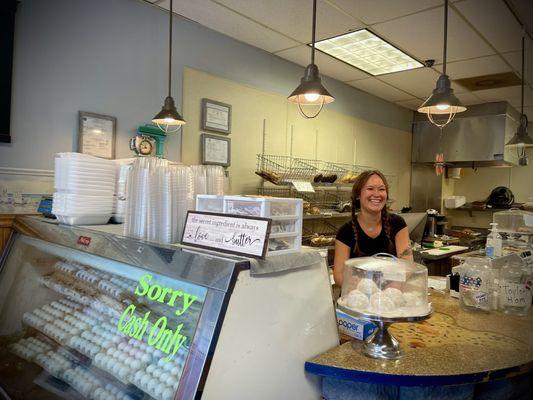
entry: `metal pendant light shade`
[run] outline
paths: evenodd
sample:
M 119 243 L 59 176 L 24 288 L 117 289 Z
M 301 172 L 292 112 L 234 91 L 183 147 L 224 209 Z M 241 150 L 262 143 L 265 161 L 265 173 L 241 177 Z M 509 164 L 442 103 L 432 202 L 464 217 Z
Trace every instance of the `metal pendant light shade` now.
M 312 38 L 311 63 L 306 67 L 304 76 L 301 80 L 300 84 L 288 97 L 289 102 L 297 104 L 300 112 L 304 117 L 310 119 L 316 117 L 321 111 L 324 105 L 333 102 L 334 98 L 324 86 L 322 85 L 318 67 L 314 62 L 315 48 L 316 13 L 316 0 L 313 0 L 313 17 Z M 307 114 L 301 106 L 318 106 L 318 110 L 313 114 Z
M 428 118 L 433 125 L 442 128 L 452 121 L 456 113 L 465 112 L 466 108 L 454 94 L 449 77 L 446 74 L 447 35 L 448 5 L 448 0 L 445 0 L 444 11 L 444 38 L 443 61 L 443 72 L 438 79 L 434 90 L 431 96 L 418 108 L 418 112 L 427 114 Z M 442 120 L 436 120 L 432 115 L 447 116 Z
M 524 108 L 525 66 L 525 31 L 522 37 L 522 61 L 521 104 L 521 110 L 520 123 L 516 132 L 506 145 L 508 147 L 516 148 L 519 161 L 519 165 L 527 165 L 527 159 L 525 151 L 525 148 L 529 148 L 533 147 L 533 139 L 528 134 L 528 118 L 526 114 L 524 114 Z
M 465 111 L 467 109 L 453 93 L 453 89 L 451 87 L 451 83 L 447 75 L 441 75 L 438 80 L 436 86 L 431 96 L 418 108 L 418 112 L 426 113 L 431 122 L 435 125 L 440 125 L 433 118 L 432 114 L 439 115 L 449 115 L 443 126 L 447 125 L 452 120 L 456 113 Z
M 160 112 L 153 117 L 152 120 L 158 127 L 166 133 L 176 132 L 180 126 L 186 123 L 182 116 L 177 111 L 174 100 L 171 95 L 171 82 L 172 60 L 172 22 L 173 0 L 170 1 L 169 16 L 169 45 L 168 88 L 168 94 L 164 101 L 164 104 Z
M 517 129 L 517 131 L 510 140 L 506 144 L 506 146 L 511 147 L 524 147 L 528 148 L 533 147 L 533 139 L 528 134 L 528 119 L 526 115 L 522 113 L 520 120 L 520 124 Z
M 314 64 L 309 64 L 306 68 L 304 77 L 302 78 L 299 86 L 292 92 L 288 98 L 288 101 L 292 103 L 297 103 L 305 105 L 320 105 L 323 101 L 323 104 L 328 104 L 334 101 L 334 98 L 321 83 L 321 79 L 319 75 L 319 68 Z
M 161 125 L 168 125 L 173 126 L 186 124 L 182 117 L 177 110 L 175 104 L 174 99 L 170 96 L 166 96 L 162 110 L 152 119 L 152 122 Z

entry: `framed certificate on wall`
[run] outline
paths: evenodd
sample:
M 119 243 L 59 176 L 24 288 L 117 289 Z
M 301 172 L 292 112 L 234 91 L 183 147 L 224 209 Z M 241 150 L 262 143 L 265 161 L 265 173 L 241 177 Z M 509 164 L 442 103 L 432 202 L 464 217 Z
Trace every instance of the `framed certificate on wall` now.
M 78 152 L 95 156 L 107 159 L 115 159 L 115 153 L 116 118 L 111 116 L 97 114 L 83 111 L 79 111 L 79 125 Z
M 227 134 L 231 134 L 231 105 L 208 99 L 204 98 L 202 100 L 202 120 L 201 128 L 202 130 L 211 131 L 218 133 Z
M 214 165 L 218 165 L 226 167 L 230 166 L 231 159 L 230 138 L 222 137 L 216 135 L 202 134 L 201 137 L 201 154 L 202 164 Z

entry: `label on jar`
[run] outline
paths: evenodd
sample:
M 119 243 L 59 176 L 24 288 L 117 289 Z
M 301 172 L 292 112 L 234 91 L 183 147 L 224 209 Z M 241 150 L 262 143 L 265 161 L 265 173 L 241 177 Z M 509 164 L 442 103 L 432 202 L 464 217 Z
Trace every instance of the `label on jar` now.
M 473 295 L 472 297 L 475 303 L 481 307 L 487 306 L 489 298 L 487 293 L 479 291 L 476 291 Z
M 511 283 L 504 281 L 500 284 L 500 306 L 522 307 L 526 307 L 530 304 L 532 300 L 531 295 L 531 290 L 524 284 Z

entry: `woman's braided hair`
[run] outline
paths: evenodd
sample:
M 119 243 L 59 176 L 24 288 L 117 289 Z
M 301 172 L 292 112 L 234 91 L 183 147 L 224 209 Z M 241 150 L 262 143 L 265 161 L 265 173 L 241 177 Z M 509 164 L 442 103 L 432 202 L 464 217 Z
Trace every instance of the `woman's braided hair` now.
M 352 188 L 351 205 L 351 219 L 355 240 L 354 256 L 357 257 L 365 254 L 362 254 L 359 248 L 358 233 L 356 220 L 357 216 L 356 212 L 360 210 L 360 195 L 363 188 L 372 175 L 376 175 L 380 177 L 385 186 L 388 200 L 389 188 L 388 183 L 383 173 L 377 170 L 368 170 L 359 174 Z M 381 216 L 382 228 L 384 231 L 388 241 L 388 252 L 393 253 L 393 243 L 390 237 L 391 229 L 387 207 L 386 205 L 381 212 Z

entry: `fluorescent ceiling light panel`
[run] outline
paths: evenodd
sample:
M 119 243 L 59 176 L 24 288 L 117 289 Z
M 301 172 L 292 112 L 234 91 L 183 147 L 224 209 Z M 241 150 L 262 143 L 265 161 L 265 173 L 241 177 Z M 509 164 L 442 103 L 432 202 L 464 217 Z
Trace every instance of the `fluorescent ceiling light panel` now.
M 317 42 L 315 44 L 316 49 L 366 72 L 374 76 L 417 68 L 425 66 L 418 61 L 395 47 L 370 31 L 366 29 L 362 29 L 357 31 Z

